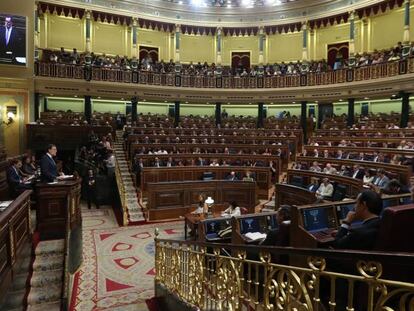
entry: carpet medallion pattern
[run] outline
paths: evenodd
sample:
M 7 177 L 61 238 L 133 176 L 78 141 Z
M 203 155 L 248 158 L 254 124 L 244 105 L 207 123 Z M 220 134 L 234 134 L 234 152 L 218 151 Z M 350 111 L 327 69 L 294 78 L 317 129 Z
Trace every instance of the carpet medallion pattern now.
M 102 222 L 98 216 L 96 221 L 88 220 L 90 227 L 84 228 L 83 237 L 83 250 L 84 262 L 79 274 L 79 280 L 75 304 L 75 311 L 104 310 L 147 310 L 144 306 L 145 300 L 154 296 L 154 228 L 160 228 L 160 238 L 169 238 L 174 239 L 183 237 L 183 222 L 175 222 L 119 228 L 102 228 Z M 92 224 L 96 224 L 98 229 L 94 229 Z

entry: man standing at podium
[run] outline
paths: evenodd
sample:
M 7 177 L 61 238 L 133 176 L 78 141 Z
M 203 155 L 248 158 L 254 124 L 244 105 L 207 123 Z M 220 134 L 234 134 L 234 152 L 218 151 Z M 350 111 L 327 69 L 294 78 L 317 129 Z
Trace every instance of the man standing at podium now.
M 58 173 L 57 166 L 55 160 L 52 158 L 55 157 L 57 153 L 57 149 L 56 145 L 52 144 L 50 144 L 47 148 L 47 152 L 42 158 L 40 163 L 41 173 L 41 178 L 42 182 L 54 182 L 61 174 Z

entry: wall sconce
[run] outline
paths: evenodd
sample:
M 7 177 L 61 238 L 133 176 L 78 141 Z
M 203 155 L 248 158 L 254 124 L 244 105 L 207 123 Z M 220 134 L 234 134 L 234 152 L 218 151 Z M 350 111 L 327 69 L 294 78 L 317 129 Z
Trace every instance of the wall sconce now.
M 15 118 L 16 118 L 17 108 L 18 107 L 11 106 L 7 106 L 7 121 L 3 121 L 3 124 L 7 125 L 7 126 L 13 123 Z

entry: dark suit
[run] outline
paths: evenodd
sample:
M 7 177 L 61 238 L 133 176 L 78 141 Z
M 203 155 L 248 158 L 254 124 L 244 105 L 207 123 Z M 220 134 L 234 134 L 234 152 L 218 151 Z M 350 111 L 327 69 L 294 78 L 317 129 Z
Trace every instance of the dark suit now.
M 91 209 L 91 204 L 93 203 L 95 204 L 97 209 L 99 209 L 99 204 L 97 199 L 96 188 L 96 180 L 94 176 L 88 176 L 86 179 L 86 192 L 88 209 Z
M 19 32 L 16 27 L 12 27 L 12 28 L 8 42 L 6 36 L 6 27 L 1 25 L 0 30 L 0 58 L 5 58 L 14 60 L 16 56 L 17 57 L 25 57 L 25 38 Z
M 41 173 L 41 180 L 44 182 L 53 182 L 58 176 L 57 167 L 55 162 L 52 158 L 47 155 L 49 154 L 45 154 L 42 158 L 40 163 Z
M 334 244 L 334 248 L 341 249 L 367 250 L 371 250 L 374 248 L 379 230 L 381 221 L 379 217 L 373 218 L 366 221 L 360 226 L 356 228 L 347 229 L 341 226 L 335 238 Z
M 14 197 L 25 190 L 31 188 L 30 185 L 23 184 L 23 180 L 14 166 L 11 166 L 7 171 L 7 180 L 11 191 L 11 195 Z
M 364 173 L 364 171 L 359 169 L 357 173 L 355 174 L 355 171 L 351 171 L 350 173 L 350 177 L 351 177 L 358 179 L 363 179 Z M 355 177 L 353 176 L 355 175 Z
M 318 184 L 312 184 L 307 187 L 307 188 L 309 191 L 314 193 L 318 190 L 319 186 Z

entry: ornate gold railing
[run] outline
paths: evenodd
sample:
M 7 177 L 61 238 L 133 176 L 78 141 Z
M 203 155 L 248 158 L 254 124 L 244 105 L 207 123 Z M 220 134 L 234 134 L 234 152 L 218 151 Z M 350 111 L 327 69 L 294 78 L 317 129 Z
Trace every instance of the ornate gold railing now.
M 239 77 L 231 76 L 200 76 L 169 73 L 163 74 L 145 71 L 119 69 L 67 64 L 40 62 L 35 62 L 35 74 L 39 76 L 72 79 L 81 79 L 89 81 L 99 81 L 142 84 L 149 85 L 193 88 L 238 89 L 275 88 L 300 87 L 338 84 L 350 82 L 376 79 L 396 76 L 414 72 L 414 58 L 409 58 L 398 61 L 388 62 L 368 66 L 342 69 L 333 71 L 274 76 Z
M 116 161 L 115 172 L 116 181 L 122 209 L 122 218 L 123 226 L 127 226 L 129 222 L 128 216 L 127 203 L 127 199 L 125 187 L 121 174 L 120 167 L 118 160 L 115 156 Z
M 413 279 L 414 255 L 401 254 L 393 255 L 382 253 L 368 253 L 356 252 L 265 247 L 164 240 L 155 239 L 156 291 L 160 287 L 191 306 L 204 310 L 325 310 L 333 311 L 354 310 L 414 311 L 414 284 L 406 280 Z M 397 280 L 398 276 L 405 280 Z

